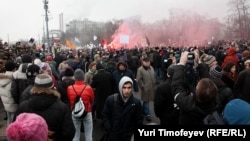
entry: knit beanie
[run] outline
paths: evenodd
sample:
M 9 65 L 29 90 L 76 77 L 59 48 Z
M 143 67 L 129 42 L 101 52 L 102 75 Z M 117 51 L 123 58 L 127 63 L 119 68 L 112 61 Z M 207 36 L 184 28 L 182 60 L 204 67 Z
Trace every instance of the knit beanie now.
M 223 73 L 223 69 L 219 66 L 215 65 L 216 66 L 212 66 L 209 71 L 211 77 L 218 79 L 220 79 L 222 77 Z
M 9 125 L 6 130 L 6 135 L 9 140 L 16 141 L 47 141 L 48 137 L 48 127 L 46 121 L 40 116 L 36 114 L 32 113 L 21 113 L 21 114 L 17 116 L 16 120 Z
M 204 54 L 202 56 L 201 54 L 200 60 L 201 62 L 209 65 L 210 64 L 214 62 L 215 60 L 216 62 L 216 58 L 212 55 Z
M 250 125 L 250 104 L 247 102 L 241 99 L 234 99 L 230 101 L 226 104 L 226 105 L 224 109 L 223 116 L 223 117 L 228 124 L 231 125 Z
M 53 81 L 51 76 L 47 74 L 40 74 L 36 76 L 34 86 L 44 88 L 52 88 L 53 86 Z
M 26 54 L 22 56 L 22 63 L 32 63 L 32 57 L 30 55 Z
M 74 73 L 74 76 L 75 80 L 84 80 L 84 72 L 80 69 L 76 69 Z
M 16 68 L 16 64 L 12 61 L 9 61 L 5 63 L 5 70 L 8 71 L 12 71 Z
M 40 67 L 38 65 L 32 64 L 33 65 L 29 65 L 26 71 L 26 75 L 28 79 L 30 78 L 34 78 L 39 74 L 41 73 Z

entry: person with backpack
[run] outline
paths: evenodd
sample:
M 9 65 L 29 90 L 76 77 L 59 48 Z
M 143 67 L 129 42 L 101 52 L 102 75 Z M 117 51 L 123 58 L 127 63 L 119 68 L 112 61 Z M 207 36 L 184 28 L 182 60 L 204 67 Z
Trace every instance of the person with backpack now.
M 212 80 L 208 78 L 203 78 L 199 80 L 196 86 L 194 94 L 191 94 L 187 93 L 186 89 L 183 82 L 185 82 L 185 66 L 188 60 L 188 56 L 187 58 L 188 52 L 186 51 L 181 54 L 180 62 L 175 66 L 174 67 L 174 72 L 171 85 L 173 94 L 174 95 L 174 99 L 180 110 L 179 124 L 182 125 L 202 125 L 203 123 L 203 119 L 208 115 L 212 113 L 216 110 L 216 101 L 218 90 L 216 86 Z
M 105 102 L 104 107 L 102 113 L 103 125 L 106 130 L 108 135 L 109 141 L 130 141 L 132 136 L 135 131 L 137 126 L 139 126 L 143 124 L 143 114 L 142 105 L 139 99 L 134 96 L 133 93 L 133 81 L 130 77 L 126 76 L 123 76 L 119 82 L 119 90 L 118 94 L 115 94 L 108 96 Z
M 84 126 L 85 137 L 85 141 L 92 141 L 93 139 L 92 135 L 93 129 L 92 110 L 92 105 L 94 101 L 94 94 L 93 90 L 90 85 L 86 85 L 84 81 L 84 74 L 83 70 L 79 69 L 76 69 L 74 73 L 75 83 L 72 85 L 68 86 L 67 90 L 67 94 L 69 99 L 70 107 L 71 110 L 73 110 L 77 96 L 79 96 L 80 94 L 82 100 L 84 104 L 85 109 L 87 113 L 84 117 L 78 117 L 80 118 L 75 117 L 72 115 L 73 122 L 75 126 L 76 130 L 73 140 L 74 141 L 78 141 L 80 140 L 81 128 L 81 124 L 85 125 Z

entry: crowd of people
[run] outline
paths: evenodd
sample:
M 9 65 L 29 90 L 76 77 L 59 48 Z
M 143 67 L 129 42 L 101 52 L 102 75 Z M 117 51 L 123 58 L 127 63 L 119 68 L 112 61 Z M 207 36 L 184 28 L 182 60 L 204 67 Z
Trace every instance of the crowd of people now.
M 104 128 L 111 141 L 130 141 L 136 127 L 152 121 L 152 115 L 149 102 L 153 100 L 154 104 L 153 112 L 160 120 L 160 124 L 164 126 L 173 125 L 199 125 L 203 124 L 202 120 L 209 114 L 217 110 L 223 117 L 226 123 L 230 125 L 245 125 L 250 123 L 250 109 L 246 106 L 249 106 L 250 99 L 248 83 L 250 80 L 250 49 L 248 44 L 234 43 L 230 44 L 223 44 L 201 48 L 193 46 L 188 48 L 180 47 L 159 47 L 124 49 L 109 51 L 97 48 L 91 50 L 65 51 L 58 52 L 54 54 L 38 51 L 34 54 L 22 54 L 15 59 L 1 60 L 2 67 L 0 75 L 0 94 L 7 116 L 7 128 L 6 132 L 7 136 L 10 140 L 15 140 L 15 138 L 25 138 L 13 131 L 17 124 L 25 123 L 21 119 L 28 115 L 30 119 L 30 124 L 26 122 L 23 128 L 33 128 L 35 133 L 39 120 L 44 130 L 39 132 L 47 132 L 46 136 L 47 140 L 60 141 L 80 141 L 81 129 L 83 127 L 85 141 L 93 141 L 93 122 L 97 119 L 102 120 L 102 128 Z M 87 114 L 85 117 L 76 118 L 72 116 L 72 112 L 77 95 L 80 95 L 86 108 Z M 137 92 L 141 93 L 140 99 L 133 95 Z M 30 140 L 36 140 L 36 137 L 30 137 Z M 28 136 L 39 136 L 34 133 Z M 15 131 L 24 133 L 26 131 Z M 34 118 L 41 118 L 35 121 Z M 46 125 L 43 125 L 45 120 Z

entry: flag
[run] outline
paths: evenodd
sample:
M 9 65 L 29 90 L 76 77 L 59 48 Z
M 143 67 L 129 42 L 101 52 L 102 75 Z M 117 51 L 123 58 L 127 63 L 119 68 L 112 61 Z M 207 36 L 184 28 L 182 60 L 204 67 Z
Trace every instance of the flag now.
M 70 48 L 75 50 L 76 48 L 76 47 L 70 40 L 66 40 L 66 46 Z
M 97 36 L 94 35 L 93 38 L 94 42 L 97 38 Z
M 148 46 L 150 46 L 150 42 L 147 36 L 145 36 L 146 40 Z
M 80 40 L 79 39 L 75 37 L 75 39 L 74 37 L 75 42 L 80 43 Z
M 101 47 L 104 47 L 107 43 L 106 39 L 102 39 L 101 43 Z

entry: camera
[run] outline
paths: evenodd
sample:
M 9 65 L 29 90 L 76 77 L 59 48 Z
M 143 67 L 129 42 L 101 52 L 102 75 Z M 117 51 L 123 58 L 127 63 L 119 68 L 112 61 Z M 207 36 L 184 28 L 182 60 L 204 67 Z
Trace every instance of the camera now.
M 189 52 L 187 56 L 188 60 L 194 60 L 195 57 L 193 52 Z

